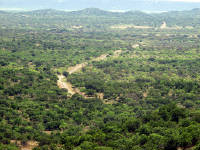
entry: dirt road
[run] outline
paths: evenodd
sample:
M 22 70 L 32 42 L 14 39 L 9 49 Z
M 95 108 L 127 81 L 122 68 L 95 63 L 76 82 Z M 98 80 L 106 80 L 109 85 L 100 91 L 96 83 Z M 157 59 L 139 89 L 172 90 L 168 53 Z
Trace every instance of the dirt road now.
M 82 68 L 86 67 L 88 63 L 80 63 L 82 64 L 78 64 L 74 66 L 68 68 L 67 70 L 69 73 L 70 74 L 80 71 Z
M 83 92 L 79 92 L 81 91 L 77 88 L 73 87 L 71 83 L 67 81 L 67 78 L 63 75 L 58 75 L 57 74 L 58 78 L 57 84 L 59 88 L 67 89 L 69 94 L 72 95 L 76 94 L 77 93 L 85 97 L 86 98 L 93 98 L 88 96 Z M 85 63 L 78 64 L 74 66 L 69 67 L 67 70 L 69 73 L 70 74 L 76 73 L 76 72 L 80 71 L 80 70 L 88 65 L 88 62 L 83 62 Z M 100 56 L 95 58 L 91 59 L 91 61 L 101 61 L 106 59 L 108 55 L 109 54 L 104 54 Z M 122 52 L 122 50 L 118 50 L 116 51 L 115 51 L 112 57 L 119 57 L 119 56 Z M 104 93 L 97 93 L 97 97 L 102 98 L 100 99 L 104 99 L 101 97 L 103 97 L 102 94 Z M 100 94 L 101 96 L 99 96 Z
M 68 93 L 70 93 L 72 95 L 76 93 L 72 86 L 72 84 L 66 81 L 66 77 L 63 75 L 58 75 L 58 79 L 59 79 L 57 82 L 58 87 L 61 88 L 69 90 L 68 91 Z

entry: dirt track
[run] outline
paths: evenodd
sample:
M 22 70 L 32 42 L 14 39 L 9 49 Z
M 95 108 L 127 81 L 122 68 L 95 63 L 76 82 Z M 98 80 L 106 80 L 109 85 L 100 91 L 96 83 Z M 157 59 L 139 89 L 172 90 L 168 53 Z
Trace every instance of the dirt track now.
M 57 74 L 58 78 L 57 84 L 59 88 L 67 89 L 69 94 L 72 95 L 76 94 L 77 93 L 85 97 L 86 98 L 92 98 L 94 97 L 90 97 L 85 94 L 86 93 L 80 92 L 81 91 L 77 88 L 74 88 L 70 82 L 67 82 L 67 78 L 63 75 L 58 75 Z M 76 72 L 80 71 L 80 70 L 88 65 L 88 62 L 83 62 L 85 63 L 78 64 L 74 66 L 69 67 L 67 70 L 69 73 L 70 74 L 76 73 Z M 104 54 L 100 56 L 95 58 L 91 59 L 91 61 L 101 61 L 106 59 L 108 55 L 109 54 Z M 122 52 L 122 50 L 118 50 L 114 52 L 113 57 L 119 57 L 119 56 Z M 97 93 L 97 97 L 100 97 L 98 98 L 103 99 L 102 93 Z M 102 96 L 99 96 L 100 95 Z
M 64 75 L 58 75 L 59 80 L 57 82 L 58 87 L 61 88 L 66 89 L 69 91 L 67 92 L 71 94 L 71 95 L 75 94 L 75 90 L 73 89 L 72 84 L 64 80 L 66 80 L 66 79 Z
M 87 63 L 81 63 L 83 64 L 78 64 L 74 66 L 68 68 L 67 70 L 69 73 L 70 74 L 74 73 L 79 71 L 86 66 L 87 66 Z

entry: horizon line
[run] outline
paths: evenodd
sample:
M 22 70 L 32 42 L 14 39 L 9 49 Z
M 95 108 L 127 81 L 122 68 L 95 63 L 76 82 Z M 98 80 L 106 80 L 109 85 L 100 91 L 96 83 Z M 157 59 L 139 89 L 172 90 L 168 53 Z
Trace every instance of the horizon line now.
M 99 9 L 105 11 L 112 12 L 116 12 L 123 13 L 131 11 L 140 11 L 146 13 L 161 13 L 173 11 L 188 11 L 196 9 L 200 9 L 200 8 L 196 8 L 181 10 L 140 10 L 134 9 L 136 10 L 124 9 L 112 9 L 108 10 L 99 8 L 91 7 L 87 7 L 89 8 L 77 9 L 64 9 L 48 8 L 44 8 L 40 9 L 42 8 L 31 9 L 27 8 L 28 9 L 24 8 L 0 8 L 0 11 L 7 11 L 7 12 L 11 11 L 16 12 L 22 12 L 27 11 L 25 12 L 31 11 L 44 10 L 53 9 L 51 10 L 65 11 L 67 12 L 78 11 L 86 9 L 90 9 L 92 8 Z

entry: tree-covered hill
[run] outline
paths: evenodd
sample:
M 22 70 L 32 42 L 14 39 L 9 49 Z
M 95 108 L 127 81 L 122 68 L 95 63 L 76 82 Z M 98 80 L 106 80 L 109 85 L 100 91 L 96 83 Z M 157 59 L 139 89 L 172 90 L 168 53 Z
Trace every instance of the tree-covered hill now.
M 17 13 L 9 12 L 5 12 L 1 11 L 0 16 L 1 21 L 0 25 L 5 27 L 6 26 L 11 28 L 16 27 L 16 24 L 21 24 L 20 28 L 25 28 L 29 26 L 31 28 L 36 28 L 35 24 L 39 21 L 40 27 L 47 28 L 45 27 L 54 28 L 56 24 L 60 24 L 60 28 L 76 25 L 81 25 L 85 27 L 89 25 L 93 27 L 96 26 L 107 27 L 111 25 L 122 24 L 131 24 L 143 26 L 160 27 L 164 20 L 169 26 L 174 26 L 176 25 L 184 27 L 186 26 L 199 27 L 199 22 L 198 24 L 199 16 L 199 9 L 194 9 L 190 11 L 169 12 L 158 14 L 149 14 L 137 11 L 121 12 L 114 12 L 104 11 L 99 9 L 93 8 L 89 8 L 84 10 L 68 12 L 50 9 L 42 10 L 37 10 L 25 12 L 15 12 Z M 27 22 L 27 25 L 22 23 Z

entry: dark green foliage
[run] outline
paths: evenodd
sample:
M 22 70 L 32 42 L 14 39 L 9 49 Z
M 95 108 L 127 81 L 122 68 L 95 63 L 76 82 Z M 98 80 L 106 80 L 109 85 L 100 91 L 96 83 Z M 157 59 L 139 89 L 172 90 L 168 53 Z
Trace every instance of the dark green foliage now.
M 63 75 L 66 77 L 68 77 L 69 73 L 65 71 L 64 70 Z
M 87 9 L 79 12 L 59 12 L 52 10 L 35 11 L 14 14 L 10 13 L 0 14 L 0 98 L 0 150 L 16 150 L 32 141 L 37 141 L 34 150 L 152 150 L 175 150 L 179 147 L 199 149 L 200 137 L 200 87 L 199 76 L 200 72 L 199 35 L 198 24 L 193 24 L 199 20 L 193 11 L 185 12 L 186 18 L 174 20 L 173 14 L 170 18 L 164 14 L 149 15 L 140 12 L 116 13 L 107 12 L 94 9 Z M 123 30 L 119 29 L 112 29 L 111 26 L 121 24 L 149 25 L 158 27 L 163 20 L 170 26 L 178 25 L 182 26 L 193 25 L 193 29 L 182 28 L 178 30 L 174 29 L 161 30 L 157 28 L 147 29 L 138 29 L 128 28 Z M 82 95 L 76 94 L 70 97 L 66 89 L 60 89 L 57 85 L 58 75 L 62 74 L 75 86 L 92 98 L 86 98 Z M 78 72 L 71 74 L 67 73 L 67 68 L 86 61 L 88 65 Z M 103 54 L 109 55 L 105 60 L 97 61 L 93 59 Z M 194 20 L 188 22 L 188 12 L 193 14 Z M 115 50 L 121 50 L 120 56 L 115 55 Z M 103 100 L 96 98 L 99 94 L 103 95 Z M 140 45 L 136 48 L 134 44 Z M 177 14 L 182 17 L 182 13 Z

